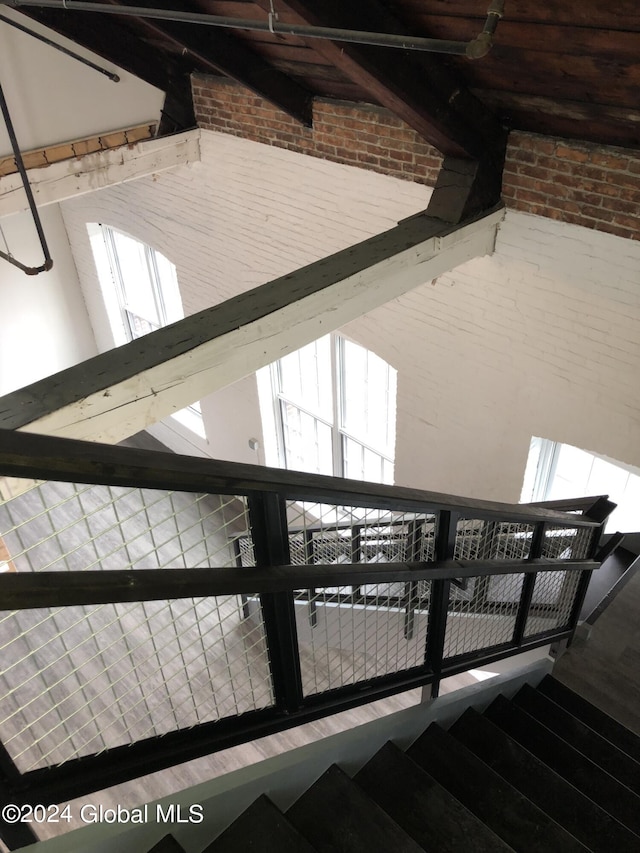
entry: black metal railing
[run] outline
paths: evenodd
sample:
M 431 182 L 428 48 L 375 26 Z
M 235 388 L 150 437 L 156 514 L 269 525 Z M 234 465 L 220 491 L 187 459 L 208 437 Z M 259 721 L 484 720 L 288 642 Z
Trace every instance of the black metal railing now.
M 603 521 L 614 506 L 601 498 L 554 508 L 486 502 L 421 491 L 11 432 L 0 435 L 0 477 L 21 479 L 4 481 L 8 497 L 0 503 L 0 535 L 15 571 L 3 575 L 0 587 L 0 643 L 3 653 L 0 681 L 0 770 L 2 793 L 13 802 L 48 803 L 60 802 L 251 739 L 407 689 L 429 685 L 436 697 L 441 679 L 572 635 L 596 558 Z

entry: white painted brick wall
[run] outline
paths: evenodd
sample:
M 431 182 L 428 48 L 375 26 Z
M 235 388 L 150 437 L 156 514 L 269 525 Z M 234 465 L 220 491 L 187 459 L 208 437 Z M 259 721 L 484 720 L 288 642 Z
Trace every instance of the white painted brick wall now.
M 426 187 L 217 133 L 202 131 L 200 163 L 65 202 L 62 208 L 99 350 L 113 347 L 85 223 L 102 222 L 127 232 L 160 250 L 176 265 L 185 314 L 194 313 L 394 226 L 398 220 L 426 208 L 431 190 Z M 255 379 L 251 378 L 202 402 L 210 451 L 212 456 L 247 462 L 258 462 L 257 454 L 248 447 L 249 438 L 262 438 Z M 242 423 L 225 430 L 224 426 L 237 411 L 243 413 Z M 175 449 L 184 450 L 184 444 L 174 443 Z
M 477 259 L 373 313 L 347 328 L 365 344 L 377 342 L 377 350 L 399 369 L 399 395 L 397 469 L 404 482 L 448 491 L 513 500 L 518 498 L 531 434 L 539 435 L 568 443 L 636 465 L 640 462 L 638 372 L 640 365 L 640 244 L 616 237 L 523 214 L 509 212 L 498 236 L 496 252 L 491 258 Z
M 496 254 L 475 260 L 348 325 L 343 332 L 379 353 L 399 370 L 396 479 L 400 484 L 490 498 L 518 500 L 531 435 L 535 433 L 640 466 L 638 371 L 640 364 L 640 243 L 520 213 L 509 213 L 499 233 Z M 425 187 L 221 134 L 203 132 L 201 163 L 64 203 L 64 216 L 100 348 L 108 348 L 85 222 L 103 222 L 124 230 L 160 249 L 176 264 L 186 313 L 200 310 L 392 226 L 398 220 L 426 206 L 430 190 Z M 250 379 L 206 400 L 204 406 L 212 455 L 242 461 L 257 461 L 245 442 L 261 432 L 254 380 Z M 236 405 L 242 407 L 242 423 L 235 422 Z

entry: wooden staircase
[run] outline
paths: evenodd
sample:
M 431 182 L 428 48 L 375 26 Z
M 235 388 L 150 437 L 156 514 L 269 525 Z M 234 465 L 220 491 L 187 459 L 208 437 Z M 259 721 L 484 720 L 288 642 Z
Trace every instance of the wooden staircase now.
M 265 795 L 259 798 L 202 853 L 416 853 L 427 850 L 436 853 L 497 853 L 510 850 L 534 853 L 593 851 L 599 853 L 638 853 L 640 849 L 640 738 L 553 678 L 547 675 L 536 690 L 526 684 L 511 701 L 499 696 L 482 715 L 470 708 L 447 731 L 434 722 L 405 753 L 389 742 L 351 779 L 334 764 L 284 814 Z M 150 853 L 179 853 L 183 849 L 169 836 L 154 846 Z

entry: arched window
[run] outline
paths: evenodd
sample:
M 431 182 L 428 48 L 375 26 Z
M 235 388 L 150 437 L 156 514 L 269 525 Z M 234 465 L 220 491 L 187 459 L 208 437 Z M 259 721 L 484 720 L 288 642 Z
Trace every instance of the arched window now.
M 345 338 L 335 335 L 327 335 L 274 363 L 259 373 L 267 462 L 292 469 L 392 484 L 394 475 L 396 397 L 397 371 L 374 353 Z
M 121 313 L 124 331 L 128 340 L 133 340 L 184 317 L 175 267 L 167 258 L 150 246 L 110 227 L 102 225 L 101 229 L 104 240 Z
M 184 318 L 184 314 L 175 266 L 163 255 L 152 247 L 124 233 L 105 225 L 89 227 L 89 229 L 114 341 L 117 345 L 140 338 L 144 335 Z M 204 432 L 200 403 L 196 403 L 172 415 L 180 422 L 204 438 Z M 98 246 L 95 237 L 101 238 Z

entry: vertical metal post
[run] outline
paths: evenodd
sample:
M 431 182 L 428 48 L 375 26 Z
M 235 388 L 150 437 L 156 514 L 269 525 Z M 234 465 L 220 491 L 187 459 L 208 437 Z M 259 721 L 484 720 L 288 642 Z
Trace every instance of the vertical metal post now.
M 491 521 L 484 521 L 482 525 L 482 529 L 479 535 L 478 554 L 478 558 L 487 559 L 496 559 L 498 550 L 497 541 L 498 523 Z M 480 613 L 486 612 L 489 599 L 489 591 L 491 580 L 490 576 L 477 577 L 473 586 L 473 594 L 469 605 L 471 612 Z
M 362 535 L 363 525 L 352 525 L 351 530 L 351 559 L 353 563 L 359 563 L 363 561 L 363 556 L 365 557 L 364 562 L 366 562 L 366 554 L 363 554 L 362 541 Z M 352 586 L 352 594 L 358 597 L 361 593 L 361 586 Z
M 405 586 L 403 598 L 403 602 L 405 607 L 404 634 L 405 638 L 409 640 L 413 638 L 415 629 L 415 611 L 418 601 L 418 582 L 407 582 Z M 407 562 L 418 562 L 420 549 L 420 521 L 414 520 L 409 523 L 408 538 L 408 546 L 406 556 Z
M 439 689 L 442 671 L 451 582 L 447 579 L 431 581 L 431 594 L 426 652 L 426 663 L 435 676 L 431 686 L 431 697 L 436 698 L 439 694 Z M 438 515 L 435 543 L 435 561 L 454 560 L 458 519 L 459 515 L 448 510 L 441 510 Z
M 573 632 L 577 628 L 580 615 L 591 579 L 593 570 L 583 570 L 580 574 L 580 578 L 576 590 L 569 620 L 569 627 Z M 605 521 L 601 525 L 593 530 L 593 539 L 587 556 L 593 558 L 595 551 L 604 531 Z M 568 640 L 568 645 L 571 645 L 573 638 L 573 634 Z
M 537 573 L 533 573 L 525 575 L 519 604 L 514 627 L 513 642 L 520 647 L 523 641 L 526 625 L 532 602 Z M 546 525 L 544 522 L 538 522 L 534 528 L 533 536 L 528 558 L 529 561 L 541 557 L 543 547 Z
M 234 553 L 234 559 L 236 568 L 243 569 L 239 537 L 232 540 L 232 545 Z M 240 595 L 243 617 L 243 619 L 247 619 L 250 615 L 249 598 L 245 593 Z
M 279 709 L 289 713 L 297 711 L 302 705 L 303 695 L 293 592 L 278 592 L 260 594 L 272 676 L 275 704 Z M 247 499 L 257 567 L 288 565 L 290 560 L 285 502 L 278 494 L 264 492 L 254 492 Z
M 304 548 L 304 558 L 306 564 L 311 565 L 314 563 L 313 552 L 313 533 L 305 527 L 303 532 Z M 316 588 L 309 589 L 309 600 L 308 613 L 310 628 L 316 628 L 318 620 L 317 613 Z
M 593 559 L 598 550 L 608 517 L 614 509 L 616 505 L 604 497 L 597 499 L 593 505 L 583 513 L 584 517 L 600 522 L 599 526 L 593 529 L 590 546 L 586 555 L 587 559 Z M 579 580 L 569 621 L 570 629 L 575 632 L 591 578 L 592 570 L 583 570 Z M 573 634 L 567 644 L 571 645 Z

